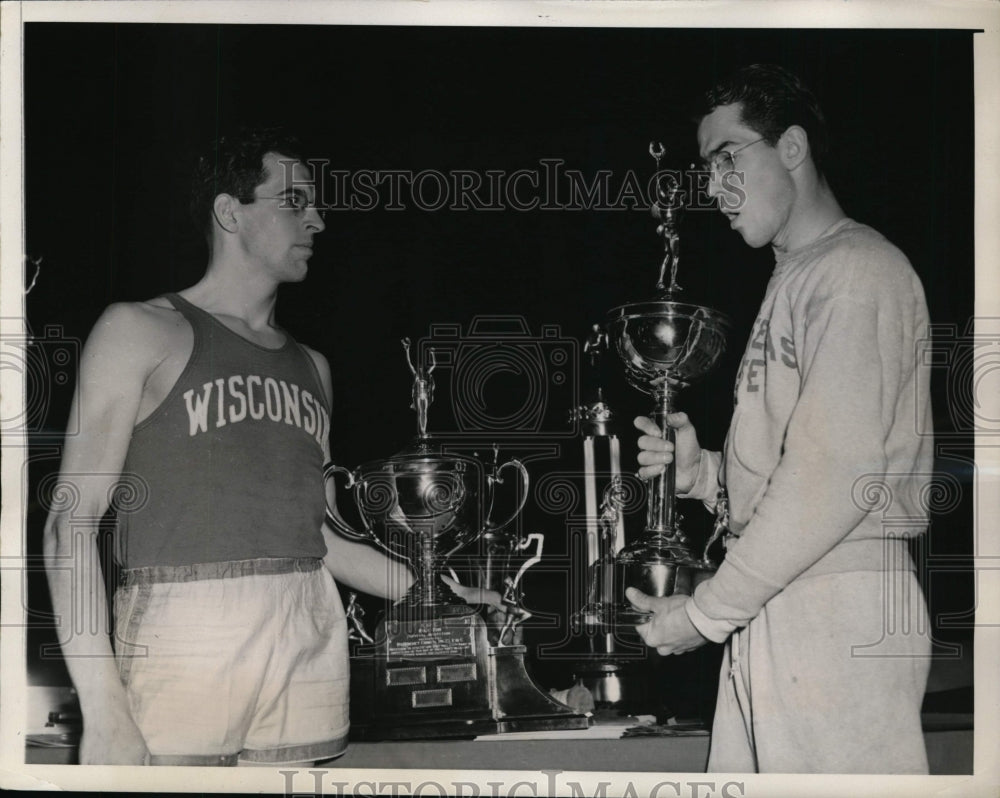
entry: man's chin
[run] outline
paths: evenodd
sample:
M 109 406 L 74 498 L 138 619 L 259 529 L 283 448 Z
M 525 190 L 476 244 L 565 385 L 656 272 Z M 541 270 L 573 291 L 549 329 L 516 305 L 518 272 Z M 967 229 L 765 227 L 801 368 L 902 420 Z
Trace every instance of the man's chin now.
M 770 239 L 752 230 L 737 229 L 737 231 L 747 245 L 754 249 L 762 248 L 770 243 Z

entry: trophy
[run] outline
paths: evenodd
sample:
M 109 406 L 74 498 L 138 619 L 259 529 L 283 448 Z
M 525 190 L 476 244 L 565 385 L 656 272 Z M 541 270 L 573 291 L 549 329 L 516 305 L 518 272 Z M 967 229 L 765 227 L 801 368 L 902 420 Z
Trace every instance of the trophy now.
M 349 603 L 349 621 L 356 650 L 352 659 L 351 733 L 359 739 L 407 739 L 477 735 L 518 730 L 587 727 L 588 720 L 543 693 L 532 683 L 523 663 L 525 647 L 513 644 L 515 627 L 528 616 L 519 601 L 520 577 L 541 555 L 541 534 L 520 541 L 506 530 L 522 510 L 528 494 L 529 477 L 523 464 L 513 458 L 500 465 L 497 446 L 491 470 L 476 457 L 444 452 L 427 431 L 427 413 L 433 401 L 433 350 L 428 365 L 411 360 L 409 339 L 402 340 L 413 377 L 411 408 L 417 413 L 417 438 L 396 456 L 367 463 L 351 470 L 330 463 L 324 472 L 327 479 L 344 474 L 364 527 L 360 532 L 345 521 L 335 507 L 327 510 L 328 523 L 347 539 L 370 543 L 410 565 L 416 579 L 406 594 L 385 613 L 372 636 L 364 630 L 356 600 Z M 479 608 L 463 601 L 441 578 L 453 554 L 486 536 L 504 556 L 492 567 L 503 586 L 501 629 L 492 641 Z M 520 474 L 520 494 L 513 511 L 502 521 L 493 520 L 495 491 L 509 468 Z M 537 550 L 516 574 L 500 574 L 498 569 L 510 563 L 511 555 L 534 544 Z
M 674 398 L 679 391 L 710 370 L 724 350 L 729 322 L 724 315 L 708 307 L 679 301 L 680 287 L 677 283 L 679 256 L 678 219 L 683 208 L 680 185 L 672 175 L 660 176 L 659 166 L 664 150 L 661 144 L 651 143 L 649 150 L 657 164 L 656 199 L 651 212 L 659 221 L 657 232 L 664 241 L 665 254 L 659 269 L 656 294 L 651 299 L 622 305 L 609 311 L 605 322 L 610 344 L 624 364 L 626 378 L 631 386 L 655 398 L 652 415 L 666 440 L 674 441 L 674 431 L 666 424 L 666 417 L 675 411 Z M 648 487 L 647 526 L 639 538 L 616 554 L 614 568 L 616 604 L 601 608 L 612 624 L 632 625 L 646 622 L 651 614 L 634 609 L 624 597 L 625 589 L 632 585 L 648 595 L 660 597 L 675 594 L 688 594 L 716 569 L 708 555 L 708 544 L 700 557 L 695 554 L 681 529 L 675 506 L 675 465 L 672 461 Z
M 616 553 L 625 547 L 624 505 L 625 487 L 621 476 L 619 439 L 613 430 L 615 413 L 605 399 L 601 377 L 602 363 L 608 348 L 608 335 L 600 325 L 594 324 L 582 349 L 590 362 L 586 372 L 584 403 L 570 412 L 570 419 L 581 423 L 583 431 L 583 474 L 586 520 L 584 553 L 585 557 L 587 594 L 584 606 L 572 616 L 572 629 L 584 633 L 587 649 L 572 665 L 574 677 L 590 691 L 597 706 L 620 709 L 640 705 L 646 691 L 643 667 L 646 656 L 646 647 L 627 642 L 617 637 L 607 620 L 607 609 L 616 604 L 614 589 L 614 562 Z
M 431 618 L 475 613 L 475 609 L 460 599 L 440 578 L 448 558 L 486 533 L 496 533 L 511 523 L 520 512 L 527 497 L 529 478 L 523 464 L 513 459 L 495 468 L 489 475 L 478 458 L 439 452 L 427 432 L 427 412 L 433 400 L 433 351 L 430 366 L 414 366 L 409 357 L 409 339 L 402 340 L 414 378 L 411 408 L 417 412 L 418 435 L 412 445 L 393 457 L 366 463 L 351 471 L 331 463 L 326 469 L 325 478 L 341 473 L 347 476 L 346 488 L 354 490 L 355 503 L 364 524 L 364 532 L 357 532 L 336 513 L 331 513 L 331 525 L 346 538 L 375 544 L 394 558 L 406 561 L 412 567 L 416 580 L 402 600 L 393 605 L 391 616 L 398 618 Z M 518 471 L 522 482 L 521 498 L 513 513 L 499 524 L 484 516 L 484 508 L 492 509 L 494 486 L 504 483 L 500 473 L 509 467 Z

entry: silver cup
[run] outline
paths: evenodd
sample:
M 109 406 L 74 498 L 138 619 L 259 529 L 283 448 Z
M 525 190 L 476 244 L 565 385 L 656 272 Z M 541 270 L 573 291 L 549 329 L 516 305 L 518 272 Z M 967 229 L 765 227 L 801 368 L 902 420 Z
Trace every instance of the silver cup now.
M 350 539 L 374 543 L 393 557 L 405 560 L 413 569 L 416 580 L 402 600 L 395 605 L 391 614 L 396 616 L 425 617 L 471 614 L 476 609 L 461 600 L 440 578 L 449 557 L 459 550 L 475 542 L 484 534 L 501 530 L 513 521 L 522 510 L 528 494 L 529 477 L 523 463 L 513 458 L 488 473 L 478 458 L 436 452 L 425 444 L 412 451 L 362 465 L 352 471 L 332 463 L 326 469 L 324 476 L 328 479 L 339 473 L 346 476 L 348 489 L 353 489 L 355 503 L 364 525 L 364 531 L 355 530 L 336 512 L 330 512 L 330 520 L 336 531 Z M 508 467 L 517 470 L 523 484 L 515 510 L 500 522 L 491 519 L 495 486 L 503 482 L 499 474 Z
M 666 416 L 674 412 L 674 398 L 678 391 L 710 370 L 724 351 L 729 322 L 724 315 L 710 308 L 664 298 L 619 306 L 608 313 L 607 328 L 611 345 L 624 363 L 627 381 L 635 388 L 654 397 L 656 401 L 652 416 L 660 428 L 662 437 L 673 442 L 675 433 L 666 423 Z M 690 594 L 698 583 L 713 571 L 715 567 L 705 554 L 699 557 L 694 554 L 680 527 L 675 505 L 676 466 L 672 462 L 649 486 L 646 528 L 641 537 L 617 554 L 615 568 L 615 592 L 618 603 L 613 612 L 615 622 L 623 624 L 643 623 L 650 615 L 636 610 L 624 598 L 625 589 L 631 585 L 652 596 Z

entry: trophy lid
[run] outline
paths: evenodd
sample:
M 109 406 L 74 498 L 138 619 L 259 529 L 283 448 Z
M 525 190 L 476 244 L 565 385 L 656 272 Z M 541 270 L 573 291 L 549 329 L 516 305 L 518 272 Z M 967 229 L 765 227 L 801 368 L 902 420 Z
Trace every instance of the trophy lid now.
M 614 330 L 630 323 L 655 323 L 653 331 L 657 340 L 664 346 L 674 347 L 681 343 L 677 336 L 692 328 L 707 328 L 714 332 L 725 334 L 730 331 L 732 324 L 728 316 L 719 310 L 692 302 L 675 301 L 672 294 L 665 293 L 652 298 L 624 303 L 606 312 L 606 326 Z M 613 331 L 608 337 L 613 349 L 617 342 Z
M 475 456 L 455 453 L 445 453 L 441 446 L 428 436 L 416 438 L 398 452 L 390 456 L 366 462 L 358 467 L 358 473 L 419 471 L 446 470 L 463 471 L 470 467 L 474 469 L 481 468 L 482 464 Z

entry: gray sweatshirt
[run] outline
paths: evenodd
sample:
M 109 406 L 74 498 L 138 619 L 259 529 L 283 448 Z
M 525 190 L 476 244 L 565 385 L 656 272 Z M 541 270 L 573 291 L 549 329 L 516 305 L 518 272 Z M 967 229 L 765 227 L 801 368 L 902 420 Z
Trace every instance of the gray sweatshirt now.
M 685 608 L 702 635 L 718 643 L 754 618 L 766 602 L 794 580 L 827 573 L 912 567 L 904 539 L 924 532 L 928 523 L 925 492 L 932 467 L 929 383 L 919 368 L 918 351 L 928 338 L 928 315 L 921 283 L 904 255 L 875 230 L 844 218 L 809 245 L 779 256 L 743 358 L 735 386 L 735 407 L 723 453 L 703 451 L 695 484 L 687 497 L 701 499 L 711 510 L 721 484 L 728 490 L 732 532 L 725 559 L 715 575 L 699 586 Z

